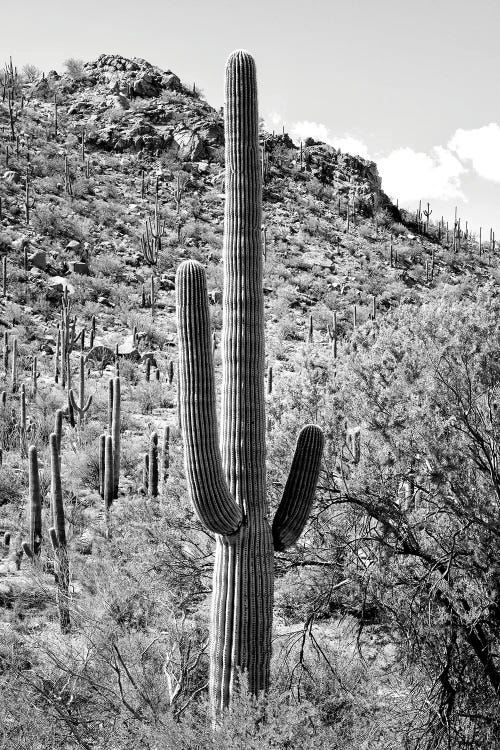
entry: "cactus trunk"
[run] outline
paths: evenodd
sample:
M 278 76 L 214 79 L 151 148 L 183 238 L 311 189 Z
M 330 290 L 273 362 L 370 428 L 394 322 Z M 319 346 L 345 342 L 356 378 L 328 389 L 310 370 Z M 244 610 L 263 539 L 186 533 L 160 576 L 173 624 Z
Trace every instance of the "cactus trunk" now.
M 51 476 L 51 498 L 53 525 L 50 529 L 50 536 L 56 559 L 57 591 L 57 602 L 61 632 L 67 634 L 70 630 L 69 589 L 70 574 L 67 548 L 63 497 L 61 481 L 60 460 L 58 449 L 57 435 L 53 432 L 50 436 Z
M 226 71 L 225 111 L 226 165 L 226 195 L 223 258 L 225 273 L 223 299 L 223 332 L 222 433 L 221 448 L 223 469 L 230 493 L 243 512 L 243 522 L 237 534 L 231 537 L 217 535 L 212 613 L 211 684 L 213 700 L 218 708 L 228 705 L 236 674 L 235 667 L 247 672 L 249 689 L 254 693 L 268 688 L 271 640 L 273 589 L 273 550 L 271 533 L 267 517 L 265 461 L 264 336 L 264 312 L 262 287 L 261 204 L 261 181 L 258 136 L 258 113 L 255 63 L 246 53 L 237 53 L 229 59 Z

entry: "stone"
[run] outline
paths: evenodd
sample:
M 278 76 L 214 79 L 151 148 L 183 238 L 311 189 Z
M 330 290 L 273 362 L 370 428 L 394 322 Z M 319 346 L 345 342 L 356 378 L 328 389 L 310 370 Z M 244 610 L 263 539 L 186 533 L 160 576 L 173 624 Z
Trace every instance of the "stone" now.
M 19 183 L 21 178 L 19 173 L 12 170 L 8 170 L 3 173 L 3 178 L 6 182 L 15 184 Z
M 31 268 L 40 269 L 45 271 L 47 266 L 47 260 L 45 251 L 36 251 L 28 257 L 29 264 Z
M 203 139 L 194 131 L 188 128 L 184 124 L 180 124 L 173 130 L 173 139 L 178 148 L 178 156 L 182 159 L 190 161 L 197 161 L 206 157 L 206 145 Z
M 67 244 L 65 249 L 71 252 L 75 252 L 79 250 L 81 246 L 80 242 L 76 240 L 70 240 Z
M 129 100 L 124 94 L 118 94 L 112 97 L 114 107 L 124 110 L 130 109 L 131 105 Z
M 49 300 L 56 300 L 62 296 L 67 288 L 68 294 L 74 294 L 75 288 L 63 277 L 59 276 L 55 276 L 50 279 L 48 283 L 49 288 L 46 293 L 46 298 Z
M 133 337 L 129 335 L 125 340 L 118 348 L 118 352 L 119 356 L 134 361 L 140 361 L 140 355 L 138 350 L 136 346 L 134 346 Z
M 159 95 L 161 90 L 161 84 L 155 80 L 155 76 L 148 71 L 137 77 L 133 84 L 133 91 L 136 96 L 143 97 L 155 97 Z
M 68 263 L 69 272 L 81 275 L 89 275 L 89 267 L 87 263 L 80 261 L 72 261 Z
M 102 295 L 98 297 L 98 303 L 104 306 L 109 308 L 113 308 L 114 306 L 109 300 L 108 298 Z
M 114 353 L 110 348 L 102 345 L 95 345 L 88 353 L 85 360 L 88 365 L 93 365 L 100 369 L 102 369 L 108 365 L 114 363 L 115 358 Z
M 179 90 L 181 87 L 181 83 L 179 77 L 170 71 L 167 71 L 161 80 L 161 84 L 163 88 L 171 90 Z
M 309 267 L 318 266 L 329 269 L 333 267 L 333 262 L 325 256 L 325 255 L 318 251 L 311 251 L 303 253 L 300 259 L 299 267 Z

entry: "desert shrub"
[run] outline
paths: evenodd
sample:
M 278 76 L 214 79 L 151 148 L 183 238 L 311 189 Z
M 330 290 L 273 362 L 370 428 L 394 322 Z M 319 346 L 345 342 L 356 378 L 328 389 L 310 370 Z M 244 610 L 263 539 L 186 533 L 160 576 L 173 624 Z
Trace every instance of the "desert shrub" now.
M 101 252 L 98 256 L 93 259 L 91 265 L 91 272 L 97 277 L 103 277 L 109 281 L 116 283 L 125 281 L 126 277 L 126 267 L 122 260 L 117 258 L 115 254 Z
M 394 222 L 391 227 L 391 231 L 394 235 L 399 236 L 406 235 L 407 231 L 407 227 L 403 224 L 399 222 Z
M 75 80 L 79 80 L 85 77 L 84 64 L 83 60 L 73 58 L 69 58 L 64 62 L 64 66 L 68 75 Z

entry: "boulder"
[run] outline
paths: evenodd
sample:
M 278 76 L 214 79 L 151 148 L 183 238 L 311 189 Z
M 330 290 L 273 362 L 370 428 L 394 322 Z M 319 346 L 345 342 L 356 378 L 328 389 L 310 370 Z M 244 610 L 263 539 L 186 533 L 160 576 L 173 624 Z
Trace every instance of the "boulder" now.
M 41 269 L 41 270 L 45 271 L 47 266 L 47 260 L 45 251 L 38 250 L 31 254 L 28 258 L 29 264 L 31 268 Z
M 179 77 L 170 71 L 167 71 L 164 75 L 161 80 L 161 84 L 163 88 L 171 90 L 179 90 L 181 87 L 181 83 Z
M 80 261 L 72 261 L 68 263 L 69 272 L 81 275 L 89 275 L 89 267 L 87 263 Z
M 19 173 L 12 170 L 8 170 L 3 173 L 3 178 L 6 182 L 15 184 L 19 183 L 21 178 Z
M 75 252 L 79 250 L 81 246 L 80 242 L 76 240 L 72 240 L 68 242 L 65 249 L 71 252 Z
M 137 77 L 133 84 L 133 91 L 135 96 L 144 97 L 154 97 L 159 96 L 161 89 L 161 82 L 157 79 L 155 75 L 149 72 L 144 72 Z
M 108 365 L 113 363 L 115 359 L 114 352 L 108 347 L 101 345 L 95 345 L 88 353 L 86 357 L 86 364 L 102 369 Z
M 206 157 L 206 146 L 205 142 L 198 133 L 188 128 L 184 124 L 180 124 L 173 130 L 173 139 L 178 148 L 178 156 L 182 159 L 189 161 L 197 161 Z
M 118 352 L 119 356 L 134 361 L 140 361 L 140 355 L 138 350 L 136 346 L 134 346 L 133 337 L 129 335 L 125 340 L 118 348 Z
M 315 266 L 317 266 L 329 269 L 333 268 L 333 262 L 329 259 L 322 253 L 319 251 L 310 251 L 303 253 L 298 264 L 298 267 L 304 267 L 309 268 Z
M 112 97 L 113 102 L 113 106 L 119 109 L 126 110 L 130 109 L 130 101 L 124 94 L 118 94 Z
M 46 299 L 50 301 L 58 301 L 62 295 L 65 291 L 67 289 L 68 294 L 73 294 L 75 290 L 73 285 L 72 285 L 63 277 L 59 276 L 55 276 L 50 279 L 48 283 L 48 288 L 46 292 Z

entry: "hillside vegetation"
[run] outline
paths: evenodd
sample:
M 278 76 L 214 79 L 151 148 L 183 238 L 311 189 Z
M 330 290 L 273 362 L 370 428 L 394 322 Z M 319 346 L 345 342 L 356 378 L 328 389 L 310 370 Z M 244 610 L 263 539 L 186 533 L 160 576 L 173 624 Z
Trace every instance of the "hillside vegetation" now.
M 224 129 L 222 116 L 174 74 L 139 60 L 104 54 L 94 63 L 69 62 L 63 75 L 5 66 L 0 107 L 0 251 L 3 273 L 0 308 L 3 361 L 0 371 L 0 734 L 5 748 L 116 748 L 395 749 L 500 748 L 500 340 L 496 241 L 470 236 L 457 221 L 451 227 L 399 209 L 384 194 L 375 164 L 312 141 L 295 145 L 286 134 L 261 133 L 262 158 L 268 491 L 272 511 L 278 506 L 300 428 L 309 422 L 322 426 L 325 449 L 315 503 L 304 534 L 292 548 L 276 555 L 272 687 L 268 697 L 253 698 L 243 683 L 225 723 L 213 735 L 207 703 L 208 643 L 214 535 L 201 526 L 189 502 L 178 413 L 178 345 L 175 312 L 175 272 L 182 259 L 195 259 L 205 265 L 209 288 L 216 384 L 220 398 L 224 189 Z M 119 445 L 119 484 L 109 456 Z

